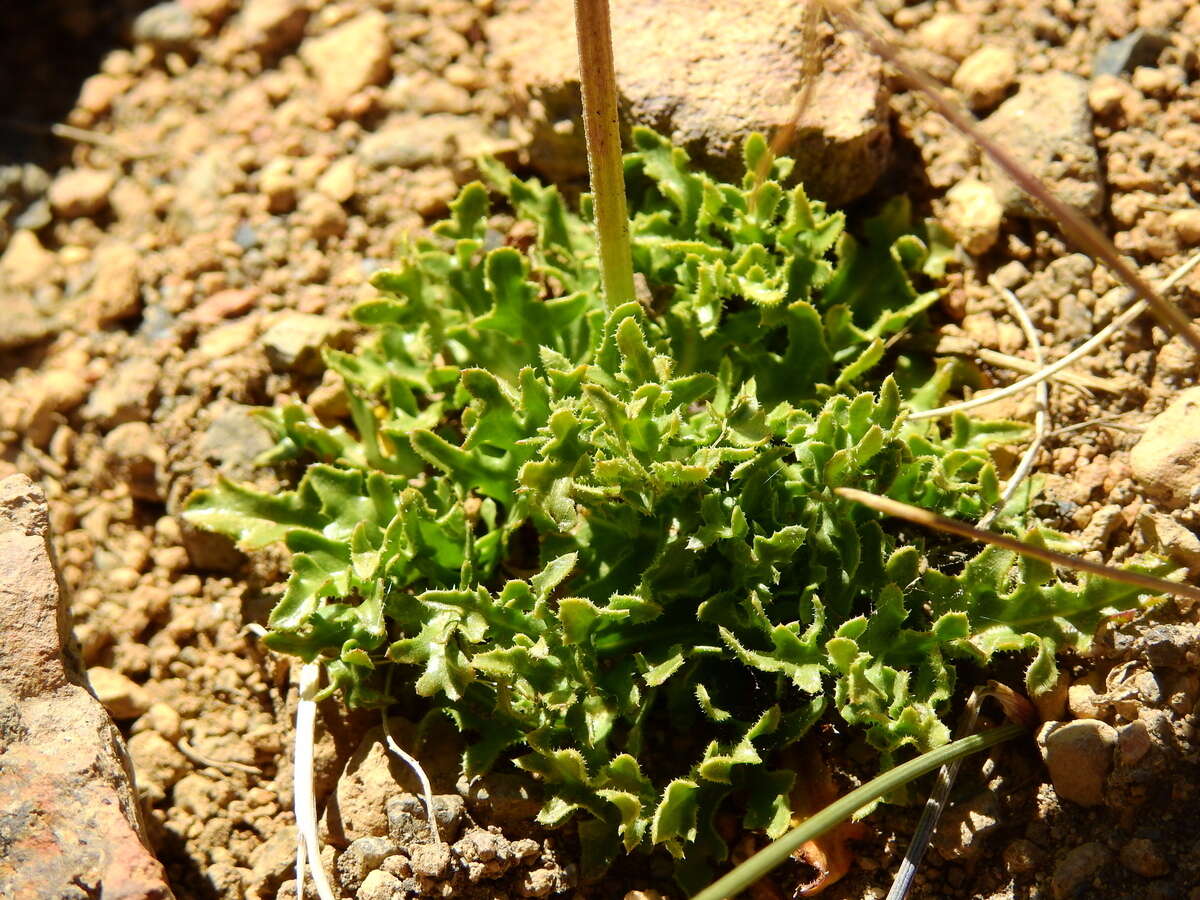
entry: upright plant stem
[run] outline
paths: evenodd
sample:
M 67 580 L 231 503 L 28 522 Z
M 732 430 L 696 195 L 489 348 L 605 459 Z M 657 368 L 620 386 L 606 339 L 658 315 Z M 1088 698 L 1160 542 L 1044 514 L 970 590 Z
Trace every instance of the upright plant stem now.
M 575 0 L 575 17 L 579 51 L 585 137 L 601 259 L 603 292 L 610 309 L 634 299 L 634 285 L 617 108 L 617 90 L 613 58 L 608 0 Z

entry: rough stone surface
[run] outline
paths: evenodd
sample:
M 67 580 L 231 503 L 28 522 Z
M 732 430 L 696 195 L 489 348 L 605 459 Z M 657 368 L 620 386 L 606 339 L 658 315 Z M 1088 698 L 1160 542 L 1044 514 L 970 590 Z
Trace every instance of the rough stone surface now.
M 346 847 L 353 840 L 364 837 L 385 837 L 389 835 L 387 799 L 403 793 L 420 794 L 422 788 L 416 777 L 403 761 L 389 752 L 384 744 L 382 728 L 376 727 L 365 733 L 360 745 L 347 762 L 322 818 L 322 831 L 333 846 Z M 453 785 L 457 772 L 456 754 L 451 752 L 437 757 L 441 762 L 423 762 L 435 791 L 444 790 L 447 785 Z M 396 717 L 391 718 L 391 730 L 396 742 L 415 754 L 412 725 Z
M 357 890 L 356 896 L 357 900 L 390 900 L 401 888 L 400 879 L 380 869 L 370 872 Z
M 1179 505 L 1185 505 L 1200 497 L 1200 387 L 1191 387 L 1179 393 L 1166 409 L 1152 420 L 1131 452 L 1130 463 L 1135 479 L 1150 492 L 1162 500 Z
M 1003 210 L 992 187 L 981 181 L 970 179 L 956 184 L 946 195 L 946 207 L 942 217 L 943 223 L 968 253 L 979 255 L 990 249 L 998 241 L 1003 215 Z
M 800 61 L 804 56 L 801 24 L 802 7 L 787 0 L 739 0 L 716 5 L 700 0 L 629 0 L 613 18 L 616 76 L 625 123 L 651 126 L 688 150 L 692 157 L 724 178 L 740 178 L 743 168 L 741 149 L 745 136 L 754 131 L 773 134 L 791 118 L 800 85 Z M 796 175 L 814 197 L 840 204 L 866 193 L 886 167 L 891 146 L 881 63 L 847 38 L 822 30 L 823 57 L 807 108 L 785 153 L 797 160 Z M 584 159 L 576 52 L 570 0 L 522 0 L 488 25 L 494 60 L 529 118 L 531 163 L 549 177 L 559 179 L 581 176 Z
M 278 52 L 298 40 L 302 34 L 309 15 L 309 10 L 304 0 L 247 0 L 242 10 L 237 24 L 240 37 L 245 44 L 265 53 Z
M 986 45 L 965 58 L 956 71 L 951 84 L 963 94 L 968 104 L 975 110 L 992 108 L 1003 99 L 1015 81 L 1018 66 L 1016 56 L 1011 48 L 993 45 Z
M 109 457 L 114 477 L 126 484 L 133 498 L 156 503 L 162 499 L 157 482 L 157 473 L 165 465 L 166 451 L 149 424 L 142 422 L 129 422 L 119 426 L 104 437 L 104 447 Z
M 386 799 L 385 807 L 389 834 L 394 841 L 403 846 L 433 841 L 433 837 L 430 831 L 427 812 L 421 798 L 411 793 L 401 793 Z M 433 796 L 434 816 L 441 840 L 451 842 L 456 839 L 463 825 L 465 806 L 463 798 L 456 794 Z
M 203 23 L 188 9 L 180 2 L 164 2 L 151 7 L 137 17 L 133 23 L 132 34 L 135 41 L 148 44 L 159 50 L 180 50 L 186 48 L 204 33 Z
M 336 868 L 339 883 L 344 891 L 356 891 L 363 885 L 366 878 L 373 870 L 378 869 L 386 858 L 396 853 L 398 848 L 391 839 L 380 837 L 365 837 L 354 840 L 338 858 Z
M 381 82 L 388 73 L 391 50 L 387 17 L 379 10 L 369 10 L 337 26 L 321 36 L 307 39 L 300 48 L 300 57 L 315 74 L 320 84 L 323 97 L 331 109 L 342 110 L 353 95 L 367 87 Z
M 1168 861 L 1162 852 L 1152 840 L 1145 838 L 1134 838 L 1126 843 L 1119 852 L 1119 860 L 1125 868 L 1141 876 L 1148 878 L 1155 878 L 1168 874 L 1170 867 Z
M 942 857 L 948 860 L 969 860 L 978 858 L 983 852 L 985 838 L 1000 827 L 1001 810 L 998 798 L 992 791 L 983 791 L 954 806 L 943 816 L 933 839 L 933 845 Z
M 1118 733 L 1109 725 L 1099 720 L 1082 719 L 1067 724 L 1047 723 L 1039 734 L 1039 740 L 1055 790 L 1061 798 L 1086 806 L 1102 805 L 1105 781 L 1112 766 Z
M 115 720 L 128 720 L 137 718 L 147 712 L 151 704 L 151 700 L 143 688 L 121 673 L 108 668 L 96 666 L 88 670 L 88 681 L 96 697 Z
M 110 193 L 116 182 L 117 174 L 114 170 L 70 169 L 60 174 L 51 185 L 48 196 L 52 208 L 61 216 L 71 218 L 96 215 L 107 206 Z
M 1062 900 L 1085 895 L 1078 893 L 1091 884 L 1095 876 L 1110 861 L 1111 853 L 1104 845 L 1096 842 L 1089 842 L 1072 849 L 1056 864 L 1051 880 L 1051 896 L 1057 900 Z
M 302 313 L 293 313 L 285 316 L 272 325 L 262 337 L 263 347 L 273 368 L 279 371 L 291 370 L 303 373 L 318 373 L 323 366 L 320 356 L 320 348 L 327 343 L 338 343 L 348 332 L 344 323 L 321 316 Z
M 75 653 L 62 585 L 55 570 L 49 540 L 49 517 L 43 492 L 22 474 L 0 480 L 0 724 L 0 810 L 4 810 L 4 847 L 0 869 L 0 896 L 22 900 L 52 897 L 110 897 L 125 900 L 161 900 L 172 897 L 161 867 L 144 845 L 144 832 L 127 756 L 119 734 L 101 705 L 85 690 L 82 667 Z
M 1000 142 L 1063 201 L 1089 216 L 1097 216 L 1103 208 L 1104 190 L 1098 154 L 1093 140 L 1087 82 L 1079 76 L 1062 72 L 1052 72 L 1030 78 L 1013 97 L 1003 103 L 982 125 L 985 132 Z M 1035 219 L 1046 214 L 989 159 L 985 164 L 985 173 L 1006 212 Z
M 446 844 L 424 844 L 413 849 L 410 860 L 410 865 L 414 874 L 420 877 L 434 879 L 445 879 L 450 873 L 454 863 L 454 858 L 450 846 Z
M 101 325 L 105 325 L 137 315 L 142 307 L 138 269 L 139 254 L 133 246 L 122 243 L 114 243 L 101 248 L 96 254 L 96 273 L 87 297 L 88 308 L 87 317 Z

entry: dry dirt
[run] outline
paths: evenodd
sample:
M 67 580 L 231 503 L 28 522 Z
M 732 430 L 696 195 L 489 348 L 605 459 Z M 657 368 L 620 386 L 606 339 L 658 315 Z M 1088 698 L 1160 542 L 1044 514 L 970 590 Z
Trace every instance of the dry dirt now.
M 242 626 L 263 619 L 286 567 L 278 553 L 245 558 L 224 541 L 186 529 L 175 516 L 185 495 L 220 472 L 271 487 L 284 477 L 251 465 L 270 440 L 248 417 L 250 408 L 300 398 L 334 419 L 345 412 L 337 385 L 311 364 L 318 345 L 354 341 L 341 321 L 400 239 L 436 221 L 483 151 L 521 163 L 509 96 L 487 67 L 489 0 L 221 0 L 182 0 L 129 34 L 141 6 L 111 3 L 100 12 L 63 0 L 57 17 L 21 23 L 0 39 L 0 58 L 15 79 L 46 71 L 44 104 L 6 98 L 0 121 L 6 167 L 0 180 L 0 475 L 22 470 L 43 485 L 86 665 L 128 739 L 155 848 L 180 898 L 274 897 L 290 876 L 294 837 L 288 752 L 296 682 L 287 662 L 260 651 Z M 1194 613 L 1168 602 L 1142 617 L 1106 628 L 1093 658 L 1067 661 L 1072 683 L 1045 711 L 1050 719 L 1103 722 L 1082 739 L 1115 742 L 1115 769 L 1101 773 L 1090 807 L 1056 794 L 1032 742 L 966 767 L 947 834 L 926 857 L 915 897 L 1200 897 L 1200 842 L 1195 831 L 1197 638 Z M 1104 190 L 1100 220 L 1121 251 L 1148 277 L 1162 277 L 1200 245 L 1200 11 L 1181 2 L 878 2 L 919 63 L 987 115 L 1029 78 L 1056 70 L 1091 77 L 1101 47 L 1140 28 L 1165 36 L 1140 66 L 1089 82 L 1087 99 Z M 1051 360 L 1079 344 L 1118 308 L 1117 280 L 1068 247 L 1051 223 L 1018 215 L 993 216 L 994 192 L 974 208 L 950 188 L 989 177 L 978 153 L 897 82 L 890 112 L 897 162 L 856 211 L 903 190 L 928 212 L 956 222 L 978 252 L 953 269 L 944 308 L 943 348 L 972 358 L 979 347 L 1028 359 L 1023 338 L 986 278 L 994 273 L 1025 302 Z M 1200 573 L 1200 501 L 1151 493 L 1134 479 L 1129 452 L 1152 419 L 1195 380 L 1200 366 L 1185 344 L 1146 317 L 1075 369 L 1094 380 L 1051 389 L 1051 432 L 1037 469 L 1047 475 L 1038 513 L 1107 561 L 1164 547 Z M 386 825 L 409 843 L 359 848 L 343 862 L 348 887 L 378 865 L 399 883 L 440 896 L 542 896 L 575 891 L 570 838 L 529 829 L 519 786 L 503 782 L 446 814 L 465 834 L 458 876 L 410 833 L 398 799 Z M 877 816 L 849 877 L 828 896 L 882 899 L 916 814 L 894 807 Z M 326 703 L 317 785 L 328 796 L 370 721 L 348 718 Z M 609 898 L 635 888 L 671 892 L 664 867 L 644 862 L 586 893 Z M 1173 296 L 1192 319 L 1200 315 L 1200 275 L 1189 276 Z M 1006 383 L 1015 373 L 979 365 L 981 386 Z M 77 128 L 61 141 L 38 129 L 54 120 Z M 853 739 L 828 736 L 854 759 Z M 803 872 L 779 878 L 785 897 Z M 1003 414 L 1029 414 L 1015 402 Z

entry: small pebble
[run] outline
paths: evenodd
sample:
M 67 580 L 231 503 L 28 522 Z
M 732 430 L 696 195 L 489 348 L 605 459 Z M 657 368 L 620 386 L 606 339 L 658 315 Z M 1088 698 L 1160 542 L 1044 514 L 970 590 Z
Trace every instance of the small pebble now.
M 392 900 L 393 896 L 399 893 L 401 889 L 401 881 L 389 873 L 379 869 L 369 872 L 355 894 L 356 900 Z
M 988 109 L 1001 102 L 1016 80 L 1017 68 L 1016 54 L 1010 49 L 1002 46 L 989 45 L 981 48 L 966 58 L 957 69 L 953 78 L 953 86 L 964 95 L 969 105 L 976 110 Z
M 1038 737 L 1055 790 L 1061 798 L 1086 806 L 1102 805 L 1105 782 L 1112 765 L 1117 738 L 1116 730 L 1102 721 L 1083 719 L 1065 724 L 1047 723 L 1039 733 Z
M 942 218 L 945 225 L 967 252 L 976 255 L 984 253 L 994 245 L 998 239 L 1004 212 L 994 191 L 989 185 L 977 180 L 967 180 L 957 184 L 947 192 L 945 209 Z
M 145 689 L 120 673 L 107 668 L 97 666 L 88 669 L 88 680 L 96 697 L 105 707 L 113 718 L 120 721 L 138 718 L 149 710 L 152 702 Z
M 1051 880 L 1051 893 L 1055 900 L 1066 900 L 1077 896 L 1081 896 L 1079 892 L 1092 883 L 1094 876 L 1111 860 L 1111 853 L 1104 845 L 1096 842 L 1090 842 L 1076 847 L 1067 853 L 1056 865 Z
M 1153 878 L 1160 877 L 1169 873 L 1171 868 L 1167 860 L 1154 842 L 1146 838 L 1135 838 L 1124 844 L 1119 853 L 1119 859 L 1122 865 L 1127 869 L 1146 878 Z

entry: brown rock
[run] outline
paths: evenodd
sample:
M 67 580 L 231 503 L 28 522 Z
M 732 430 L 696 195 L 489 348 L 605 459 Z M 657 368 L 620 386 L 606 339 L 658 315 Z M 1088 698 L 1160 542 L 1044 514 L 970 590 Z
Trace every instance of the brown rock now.
M 222 20 L 232 13 L 236 6 L 235 0 L 179 0 L 180 6 L 197 16 L 212 21 Z
M 344 203 L 352 198 L 357 191 L 358 167 L 357 160 L 351 156 L 346 156 L 336 161 L 321 175 L 316 184 L 317 190 L 331 199 L 340 203 Z
M 301 46 L 299 53 L 301 58 L 318 79 L 323 97 L 331 109 L 338 112 L 343 111 L 352 96 L 367 87 L 382 82 L 390 69 L 391 42 L 388 33 L 388 18 L 381 11 L 371 9 L 335 27 L 324 35 L 307 39 Z
M 737 0 L 715 6 L 705 0 L 628 0 L 613 19 L 615 59 L 622 111 L 626 124 L 647 125 L 670 137 L 702 164 L 725 178 L 740 179 L 743 171 L 741 148 L 749 132 L 776 133 L 791 117 L 800 84 L 803 54 L 801 6 L 786 0 Z M 887 164 L 891 144 L 881 63 L 848 38 L 821 30 L 823 56 L 809 104 L 785 153 L 797 160 L 796 174 L 813 196 L 840 204 L 868 192 Z M 570 0 L 519 0 L 488 25 L 493 62 L 512 89 L 519 108 L 525 112 L 531 134 L 529 150 L 532 164 L 553 180 L 581 175 L 584 164 L 577 63 Z
M 1147 725 L 1140 719 L 1118 728 L 1117 762 L 1123 766 L 1132 766 L 1138 763 L 1152 748 L 1153 744 Z
M 978 110 L 991 108 L 1002 100 L 1014 82 L 1017 72 L 1017 62 L 1015 53 L 1007 47 L 988 45 L 977 50 L 964 59 L 954 74 L 952 85 L 963 94 L 968 104 L 974 109 Z
M 237 23 L 237 31 L 246 45 L 265 53 L 277 52 L 296 42 L 302 34 L 309 15 L 309 10 L 304 0 L 247 0 Z
M 136 250 L 128 244 L 118 243 L 103 246 L 96 254 L 96 272 L 90 289 L 87 295 L 87 307 L 86 318 L 103 326 L 140 314 L 142 304 L 138 268 L 139 256 Z
M 344 342 L 348 334 L 345 324 L 326 317 L 303 313 L 292 313 L 279 318 L 266 332 L 262 338 L 263 347 L 272 366 L 278 371 L 294 371 L 310 374 L 318 373 L 322 367 L 320 351 L 325 344 L 337 345 Z
M 947 811 L 938 827 L 932 842 L 935 848 L 945 860 L 971 860 L 979 857 L 983 851 L 985 838 L 1000 827 L 1001 812 L 999 800 L 993 791 L 983 791 L 957 804 Z
M 20 229 L 13 234 L 0 260 L 0 272 L 12 288 L 33 288 L 46 281 L 56 262 L 55 254 L 43 248 L 35 233 L 26 229 Z
M 0 896 L 32 900 L 39 898 L 84 896 L 79 886 L 87 884 L 90 895 L 138 900 L 165 900 L 172 896 L 161 867 L 146 848 L 137 797 L 119 733 L 97 701 L 86 691 L 80 661 L 75 657 L 67 608 L 49 544 L 49 518 L 43 493 L 21 474 L 0 481 L 0 722 L 0 808 L 5 812 L 5 845 L 0 873 Z
M 127 80 L 103 73 L 98 73 L 86 79 L 83 83 L 76 104 L 77 109 L 82 110 L 94 116 L 107 112 L 116 98 L 128 87 Z
M 973 50 L 979 39 L 979 22 L 976 17 L 961 13 L 941 13 L 924 22 L 917 30 L 916 39 L 926 48 L 947 57 L 961 61 Z
M 454 862 L 450 846 L 445 843 L 420 845 L 413 850 L 410 859 L 410 866 L 416 876 L 432 879 L 444 879 L 450 874 Z
M 400 879 L 378 868 L 366 875 L 357 891 L 356 897 L 360 900 L 388 900 L 398 894 L 403 895 L 403 885 Z
M 1080 896 L 1080 891 L 1091 883 L 1096 875 L 1111 859 L 1111 852 L 1099 842 L 1089 842 L 1074 848 L 1065 855 L 1055 867 L 1051 880 L 1051 896 L 1057 900 Z
M 60 215 L 66 218 L 93 216 L 100 212 L 107 206 L 109 194 L 116 182 L 117 174 L 114 170 L 70 169 L 61 173 L 50 186 L 48 197 L 52 207 Z
M 1028 79 L 1015 96 L 1006 101 L 981 124 L 986 133 L 999 141 L 1062 200 L 1089 216 L 1097 216 L 1103 208 L 1104 191 L 1097 150 L 1093 141 L 1087 82 L 1078 76 L 1063 72 L 1051 72 Z M 1039 219 L 1047 215 L 989 159 L 985 163 L 985 173 L 1007 213 Z
M 84 374 L 77 369 L 53 368 L 36 378 L 23 399 L 25 403 L 25 413 L 22 417 L 21 426 L 26 438 L 36 446 L 44 447 L 57 427 L 56 416 L 69 412 L 79 406 L 87 396 L 90 386 Z
M 102 427 L 112 428 L 125 422 L 148 420 L 158 397 L 159 367 L 151 358 L 133 357 L 117 365 L 104 376 L 92 391 L 82 413 L 85 418 L 95 422 Z
M 1026 874 L 1039 868 L 1045 857 L 1045 852 L 1035 843 L 1027 839 L 1020 838 L 1008 843 L 1003 852 L 1003 859 L 1006 869 L 1012 874 Z
M 158 471 L 164 466 L 166 459 L 165 450 L 149 424 L 142 422 L 129 422 L 119 426 L 105 436 L 104 447 L 109 456 L 113 475 L 128 486 L 130 494 L 135 499 L 156 502 L 163 500 L 157 482 Z
M 135 719 L 148 711 L 152 702 L 146 690 L 121 673 L 102 667 L 93 667 L 88 670 L 88 681 L 96 697 L 114 719 L 121 720 Z
M 1097 693 L 1091 685 L 1081 682 L 1070 686 L 1068 690 L 1068 706 L 1073 716 L 1077 719 L 1103 719 L 1108 715 L 1109 703 L 1103 695 Z
M 1166 858 L 1153 841 L 1145 838 L 1135 838 L 1124 844 L 1119 853 L 1119 860 L 1125 868 L 1137 874 L 1147 878 L 1153 878 L 1160 877 L 1169 873 L 1171 868 Z
M 193 308 L 189 316 L 193 320 L 202 324 L 215 324 L 223 319 L 241 315 L 249 310 L 262 293 L 258 290 L 251 287 L 241 289 L 225 289 L 212 295 Z
M 1097 806 L 1103 804 L 1103 792 L 1107 776 L 1112 767 L 1117 738 L 1116 730 L 1100 720 L 1082 719 L 1065 724 L 1047 723 L 1039 733 L 1038 738 L 1055 790 L 1061 798 L 1086 806 Z
M 1141 438 L 1131 451 L 1130 463 L 1135 479 L 1152 494 L 1167 502 L 1182 506 L 1200 498 L 1200 387 L 1190 387 L 1180 392 L 1167 408 L 1149 423 Z
M 177 783 L 191 768 L 190 763 L 175 745 L 154 731 L 144 731 L 132 736 L 128 743 L 128 751 L 133 764 L 137 783 L 143 794 L 157 801 L 165 797 L 167 791 Z
M 388 751 L 384 743 L 382 728 L 374 727 L 365 734 L 359 747 L 347 761 L 326 808 L 321 830 L 331 844 L 344 848 L 355 839 L 368 836 L 383 837 L 389 835 L 387 800 L 402 793 L 421 795 L 421 787 L 416 777 L 403 761 Z M 458 777 L 458 762 L 455 753 L 423 754 L 422 746 L 434 746 L 433 740 L 420 745 L 415 742 L 415 730 L 411 724 L 393 716 L 390 723 L 393 736 L 398 743 L 422 762 L 431 780 L 435 793 L 448 793 Z M 442 809 L 435 804 L 435 811 L 441 813 Z M 457 740 L 447 733 L 447 740 Z
M 947 192 L 945 209 L 941 218 L 949 231 L 968 253 L 976 255 L 984 253 L 992 247 L 998 239 L 1003 216 L 1003 210 L 992 187 L 980 181 L 971 179 L 958 183 Z
M 172 743 L 177 743 L 183 733 L 181 716 L 169 704 L 162 702 L 154 702 L 147 710 L 132 726 L 131 731 L 135 734 L 147 731 L 153 731 Z
M 31 298 L 25 289 L 9 291 L 0 290 L 0 308 L 3 312 L 3 318 L 0 322 L 0 350 L 15 349 L 45 340 L 60 330 L 62 326 L 53 315 L 48 314 Z

